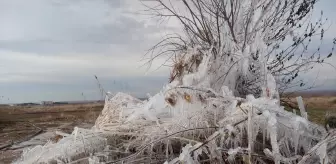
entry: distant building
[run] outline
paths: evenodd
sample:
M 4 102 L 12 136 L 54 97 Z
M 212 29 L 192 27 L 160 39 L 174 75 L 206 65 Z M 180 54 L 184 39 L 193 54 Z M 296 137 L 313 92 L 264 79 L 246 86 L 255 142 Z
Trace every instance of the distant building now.
M 55 103 L 52 101 L 43 101 L 42 100 L 41 105 L 45 105 L 45 106 L 49 105 L 53 105 Z

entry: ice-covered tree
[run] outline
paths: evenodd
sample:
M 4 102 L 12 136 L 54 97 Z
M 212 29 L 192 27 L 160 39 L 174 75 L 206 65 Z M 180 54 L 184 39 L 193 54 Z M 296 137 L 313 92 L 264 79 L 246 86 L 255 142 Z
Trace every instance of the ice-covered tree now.
M 144 3 L 152 14 L 163 19 L 177 19 L 182 25 L 184 33 L 169 35 L 151 49 L 149 53 L 149 64 L 156 58 L 160 56 L 164 56 L 173 59 L 173 67 L 170 79 L 172 81 L 192 72 L 196 70 L 201 60 L 205 57 L 206 51 L 210 50 L 212 55 L 209 61 L 209 86 L 218 92 L 223 84 L 233 90 L 236 96 L 244 96 L 251 94 L 258 96 L 262 93 L 262 86 L 266 86 L 268 79 L 267 73 L 272 74 L 275 78 L 280 94 L 289 89 L 301 87 L 303 89 L 312 86 L 305 86 L 305 81 L 298 78 L 302 72 L 309 71 L 317 64 L 329 64 L 326 59 L 331 57 L 334 46 L 330 48 L 330 53 L 321 55 L 320 51 L 326 29 L 325 25 L 328 20 L 323 18 L 323 13 L 321 10 L 321 17 L 315 21 L 312 20 L 312 12 L 317 0 L 196 0 L 184 0 L 180 1 L 168 0 L 155 0 L 149 4 L 148 1 Z M 199 53 L 191 58 L 185 57 L 190 47 L 197 47 Z M 316 46 L 309 47 L 313 41 Z M 335 45 L 336 41 L 332 40 L 333 44 Z M 264 88 L 267 90 L 271 88 Z

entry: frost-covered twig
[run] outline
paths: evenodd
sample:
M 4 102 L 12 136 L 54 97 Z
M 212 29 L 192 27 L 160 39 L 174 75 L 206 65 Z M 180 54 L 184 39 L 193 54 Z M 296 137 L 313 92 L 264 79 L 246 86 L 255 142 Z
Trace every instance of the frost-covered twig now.
M 218 131 L 217 131 L 207 138 L 203 143 L 199 143 L 195 145 L 188 150 L 188 153 L 191 155 L 199 149 L 207 144 L 218 137 L 224 133 L 226 133 L 230 130 L 226 128 L 227 129 L 225 129 Z M 236 126 L 246 121 L 247 121 L 248 118 L 247 117 L 243 119 L 242 120 L 237 122 L 232 125 L 232 126 Z M 177 158 L 175 159 L 174 159 L 168 164 L 175 163 L 176 163 L 180 160 Z
M 328 143 L 335 142 L 336 142 L 336 133 L 329 133 L 325 138 L 318 143 L 305 154 L 299 162 L 298 164 L 303 164 L 307 163 L 308 160 L 313 157 L 314 154 L 319 155 L 321 161 L 325 161 L 325 162 L 320 162 L 323 164 L 323 163 L 327 163 L 326 158 L 327 160 L 326 153 L 328 152 L 327 147 Z
M 187 129 L 172 133 L 173 134 L 165 135 L 165 136 L 151 142 L 145 145 L 144 145 L 137 150 L 137 153 L 135 153 L 131 155 L 124 158 L 113 161 L 106 162 L 107 164 L 111 163 L 115 163 L 131 158 L 135 157 L 141 153 L 148 147 L 161 141 L 175 135 L 186 132 L 191 131 L 197 130 L 212 129 L 217 129 L 220 127 L 201 127 L 197 128 L 193 128 Z

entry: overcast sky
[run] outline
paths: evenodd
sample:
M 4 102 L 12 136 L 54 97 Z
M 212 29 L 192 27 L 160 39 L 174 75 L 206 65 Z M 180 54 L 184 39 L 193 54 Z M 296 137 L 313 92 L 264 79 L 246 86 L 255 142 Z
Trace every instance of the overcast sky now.
M 128 92 L 137 96 L 144 96 L 147 92 L 154 93 L 161 89 L 162 85 L 167 82 L 168 72 L 167 68 L 147 71 L 145 67 L 141 67 L 144 62 L 140 60 L 147 50 L 165 34 L 175 30 L 179 25 L 172 21 L 162 25 L 144 15 L 136 14 L 142 7 L 138 0 L 0 0 L 0 103 L 35 102 L 50 100 L 56 101 L 65 100 L 83 100 L 82 92 L 86 99 L 100 99 L 100 93 L 93 75 L 97 75 L 106 90 Z M 332 25 L 327 34 L 327 39 L 332 39 L 332 36 L 336 36 L 336 12 L 334 8 L 336 4 L 335 0 L 321 0 L 317 6 L 316 11 L 324 10 L 324 14 Z M 336 89 L 336 76 L 332 67 L 320 67 L 305 77 L 314 79 L 318 72 L 329 74 L 327 76 L 323 75 L 319 80 L 325 84 L 322 89 Z M 334 55 L 330 62 L 336 64 L 336 59 Z M 160 64 L 159 60 L 154 65 L 154 69 Z

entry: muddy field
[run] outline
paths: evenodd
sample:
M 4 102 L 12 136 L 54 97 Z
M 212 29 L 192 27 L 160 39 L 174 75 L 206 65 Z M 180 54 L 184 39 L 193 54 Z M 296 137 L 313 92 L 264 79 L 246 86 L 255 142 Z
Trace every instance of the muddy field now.
M 18 107 L 0 106 L 0 164 L 5 163 L 10 163 L 14 160 L 19 157 L 23 149 L 19 147 L 14 148 L 9 146 L 15 143 L 14 145 L 23 142 L 27 140 L 33 136 L 47 132 L 51 132 L 60 131 L 66 133 L 72 133 L 74 126 L 85 128 L 91 128 L 103 108 L 103 103 L 97 103 L 95 104 L 87 104 L 69 105 L 47 106 L 38 106 Z M 51 141 L 59 139 L 57 137 L 55 138 L 50 138 Z

